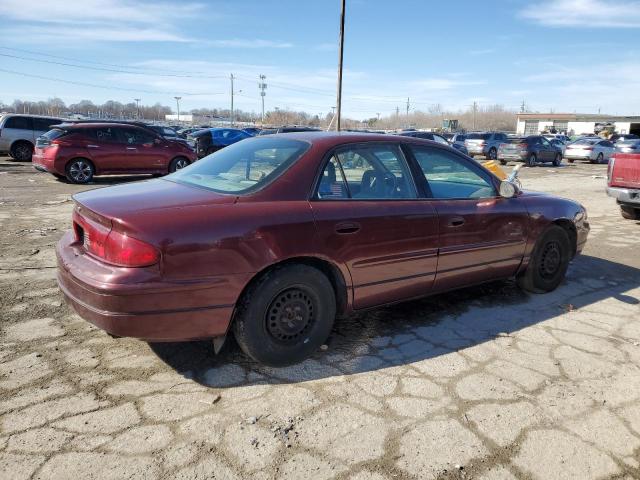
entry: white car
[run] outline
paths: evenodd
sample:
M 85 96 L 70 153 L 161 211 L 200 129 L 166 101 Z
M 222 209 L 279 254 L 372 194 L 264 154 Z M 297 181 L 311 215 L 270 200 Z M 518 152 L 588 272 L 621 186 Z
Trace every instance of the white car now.
M 579 139 L 566 146 L 564 156 L 570 164 L 577 160 L 585 160 L 591 163 L 601 163 L 610 159 L 614 152 L 615 148 L 612 142 L 600 138 L 592 137 Z

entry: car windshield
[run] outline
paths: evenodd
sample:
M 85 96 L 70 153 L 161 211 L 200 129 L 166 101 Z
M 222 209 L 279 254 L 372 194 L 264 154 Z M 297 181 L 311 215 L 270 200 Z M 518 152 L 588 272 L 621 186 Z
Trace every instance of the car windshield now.
M 490 138 L 491 134 L 487 133 L 471 133 L 466 135 L 466 139 L 469 140 L 475 140 L 479 139 L 483 140 L 487 140 Z
M 222 193 L 247 193 L 254 191 L 271 182 L 302 156 L 309 148 L 311 144 L 302 141 L 278 138 L 269 137 L 265 138 L 254 138 L 236 143 L 207 156 L 193 164 L 163 178 L 171 181 L 205 188 Z

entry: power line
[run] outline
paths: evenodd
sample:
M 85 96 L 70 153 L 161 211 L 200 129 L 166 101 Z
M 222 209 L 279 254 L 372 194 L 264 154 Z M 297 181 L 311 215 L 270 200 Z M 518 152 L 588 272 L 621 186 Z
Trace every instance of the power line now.
M 5 69 L 0 68 L 0 72 L 12 74 L 31 78 L 35 78 L 50 81 L 88 87 L 105 89 L 154 94 L 173 95 L 177 93 L 186 96 L 196 96 L 219 95 L 224 94 L 218 92 L 214 93 L 204 92 L 200 93 L 186 92 L 175 92 L 159 91 L 140 89 L 122 87 L 101 85 L 83 82 L 68 80 L 63 79 L 32 74 Z

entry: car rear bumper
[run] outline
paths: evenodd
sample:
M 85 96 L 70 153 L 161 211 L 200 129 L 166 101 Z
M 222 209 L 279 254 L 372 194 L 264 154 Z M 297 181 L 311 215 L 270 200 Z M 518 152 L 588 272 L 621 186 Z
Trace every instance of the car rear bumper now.
M 608 195 L 615 198 L 620 204 L 636 206 L 640 206 L 640 189 L 635 189 L 616 187 L 607 187 L 606 191 Z
M 211 338 L 225 335 L 231 322 L 235 302 L 248 275 L 225 277 L 212 277 L 202 281 L 163 281 L 156 277 L 142 283 L 120 283 L 99 281 L 100 278 L 126 278 L 126 274 L 135 269 L 108 266 L 82 253 L 82 246 L 75 242 L 72 232 L 67 232 L 59 242 L 56 249 L 58 265 L 58 284 L 67 301 L 81 317 L 108 333 L 116 336 L 133 337 L 149 341 L 184 341 Z M 99 276 L 94 273 L 99 269 L 108 270 L 111 274 Z
M 511 153 L 501 153 L 499 150 L 498 155 L 498 160 L 502 160 L 525 161 L 527 157 L 527 154 Z
M 32 164 L 36 170 L 60 175 L 65 175 L 65 172 L 56 167 L 55 157 L 49 157 L 44 154 L 39 152 L 39 149 L 36 149 L 32 156 Z
M 564 158 L 576 160 L 591 160 L 592 158 L 591 154 L 587 153 L 583 153 L 573 152 L 567 150 L 566 152 L 565 150 Z

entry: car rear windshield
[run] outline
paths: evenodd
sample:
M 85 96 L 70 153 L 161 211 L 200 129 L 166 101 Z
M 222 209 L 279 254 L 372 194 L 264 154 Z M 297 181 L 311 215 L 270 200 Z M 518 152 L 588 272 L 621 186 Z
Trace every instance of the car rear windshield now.
M 232 193 L 236 194 L 249 193 L 261 188 L 275 179 L 304 154 L 310 146 L 309 142 L 271 137 L 247 139 L 224 148 L 164 178 L 176 182 L 206 188 L 221 193 Z
M 491 134 L 487 133 L 469 133 L 471 134 L 466 134 L 466 139 L 469 140 L 477 140 L 475 139 L 487 140 L 490 138 Z
M 505 140 L 504 143 L 511 144 L 518 144 L 527 143 L 527 139 L 522 137 L 518 138 L 519 137 L 510 137 Z
M 601 139 L 597 138 L 595 139 L 580 139 L 574 142 L 575 145 L 592 145 L 597 143 L 601 141 Z
M 63 129 L 54 128 L 40 136 L 43 137 L 50 141 L 54 140 L 60 137 L 69 133 L 69 132 Z

